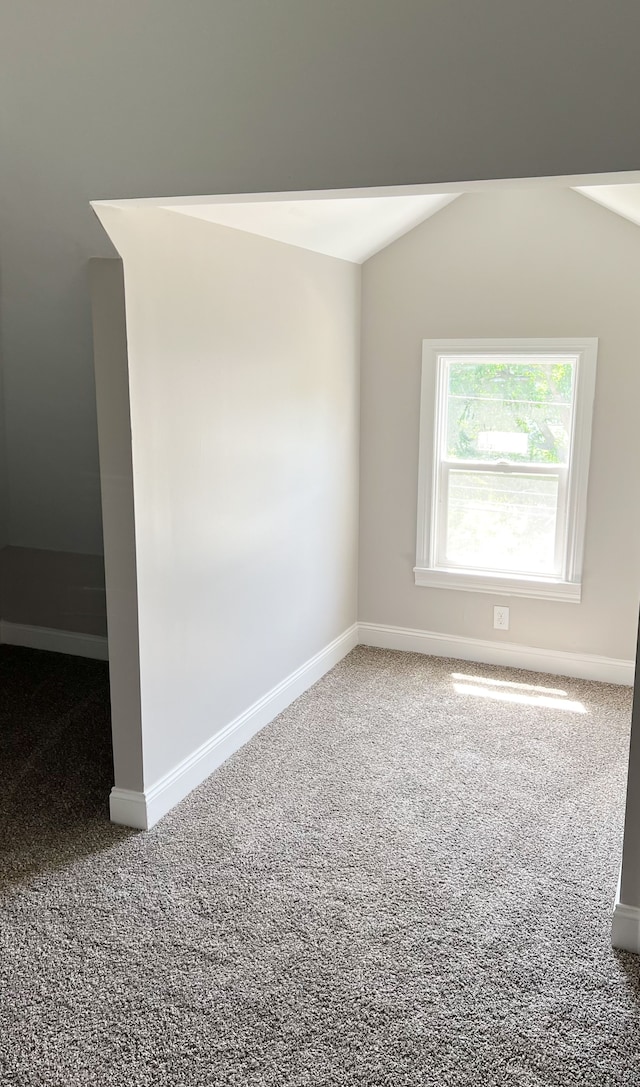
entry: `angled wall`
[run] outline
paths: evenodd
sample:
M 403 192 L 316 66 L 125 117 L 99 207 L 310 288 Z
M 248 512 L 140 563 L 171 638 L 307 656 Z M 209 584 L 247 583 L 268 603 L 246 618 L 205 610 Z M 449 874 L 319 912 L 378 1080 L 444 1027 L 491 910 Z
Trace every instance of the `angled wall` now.
M 109 560 L 124 518 L 125 537 L 135 544 L 141 728 L 142 781 L 136 785 L 117 762 L 111 809 L 114 820 L 148 826 L 356 643 L 360 268 L 350 263 L 163 210 L 138 211 L 101 208 L 103 223 L 124 257 L 133 493 L 116 509 L 110 460 L 103 461 L 105 530 L 115 734 L 135 716 L 136 682 L 131 669 L 136 605 L 134 592 L 116 594 Z M 99 402 L 103 402 L 109 366 L 98 359 Z M 120 654 L 114 623 L 131 638 L 131 651 Z M 101 444 L 109 456 L 108 419 L 101 417 Z M 120 447 L 126 460 L 130 444 L 120 425 Z M 95 312 L 104 312 L 105 281 L 95 281 L 103 297 Z M 131 546 L 125 555 L 131 575 Z

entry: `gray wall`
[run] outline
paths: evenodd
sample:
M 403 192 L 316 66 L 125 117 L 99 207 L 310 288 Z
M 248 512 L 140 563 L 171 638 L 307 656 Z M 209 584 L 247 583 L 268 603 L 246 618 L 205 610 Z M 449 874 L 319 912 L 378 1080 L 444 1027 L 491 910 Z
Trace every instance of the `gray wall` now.
M 149 788 L 347 630 L 356 622 L 358 509 L 360 268 L 349 263 L 168 211 L 102 209 L 104 221 L 124 259 L 137 580 L 144 787 Z M 118 481 L 125 482 L 128 468 L 109 461 L 104 509 L 107 534 L 125 507 L 112 504 Z M 110 632 L 121 608 L 127 611 L 121 629 L 134 627 L 135 591 L 114 599 L 109 565 Z M 122 543 L 116 523 L 108 552 Z M 129 455 L 129 430 L 121 429 L 121 444 Z M 116 787 L 140 789 L 123 781 L 116 765 Z M 123 707 L 122 724 L 132 718 Z
M 640 433 L 636 419 L 640 398 L 640 228 L 567 189 L 538 189 L 465 195 L 363 265 L 362 422 L 359 620 L 433 632 L 632 660 L 635 654 L 640 576 L 640 485 L 637 468 L 640 461 Z M 582 602 L 578 604 L 419 587 L 414 582 L 422 338 L 507 337 L 573 337 L 600 337 L 589 482 Z M 493 631 L 493 604 L 510 604 L 510 632 Z
M 625 827 L 619 897 L 620 902 L 640 909 L 640 651 L 636 661 L 635 682 L 628 773 L 625 819 Z M 640 947 L 636 946 L 640 941 L 637 937 L 629 949 L 640 951 Z M 638 633 L 638 646 L 640 650 L 640 627 Z
M 2 305 L 9 464 L 12 504 L 9 542 L 16 546 L 91 554 L 102 548 L 95 407 L 86 265 L 88 257 L 113 253 L 88 207 L 90 198 L 355 186 L 634 169 L 640 168 L 638 124 L 640 7 L 635 0 L 536 0 L 429 0 L 189 0 L 188 5 L 169 0 L 55 0 L 18 0 L 3 5 L 0 17 L 0 236 L 2 240 Z
M 7 457 L 6 440 L 2 359 L 1 346 L 1 322 L 0 324 L 0 617 L 2 616 L 1 601 L 1 574 L 2 550 L 7 543 L 9 526 L 8 491 Z
M 0 620 L 3 616 L 4 590 L 5 581 L 4 570 L 4 559 L 5 549 L 8 537 L 9 522 L 7 461 L 4 402 L 2 356 L 1 329 L 1 310 L 0 313 Z
M 127 336 L 123 266 L 119 259 L 93 259 L 90 265 L 95 370 L 100 451 L 102 508 L 104 512 L 105 572 L 109 606 L 108 621 L 111 716 L 115 781 L 121 789 L 142 790 L 143 782 L 138 607 Z
M 104 637 L 106 633 L 106 617 L 103 556 L 81 554 L 58 551 L 7 546 L 0 553 L 0 617 L 7 623 L 31 626 Z

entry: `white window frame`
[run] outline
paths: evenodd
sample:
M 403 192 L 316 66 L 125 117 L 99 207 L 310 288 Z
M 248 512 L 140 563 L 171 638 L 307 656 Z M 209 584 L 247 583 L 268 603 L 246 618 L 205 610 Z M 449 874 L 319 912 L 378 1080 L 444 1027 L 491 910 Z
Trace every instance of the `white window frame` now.
M 535 597 L 579 603 L 581 596 L 588 481 L 598 342 L 597 338 L 561 338 L 525 339 L 423 340 L 420 428 L 416 565 L 414 571 L 416 585 L 516 596 Z M 480 359 L 484 356 L 491 361 L 548 357 L 550 361 L 577 361 L 574 381 L 573 424 L 567 465 L 535 465 L 536 474 L 559 473 L 560 479 L 556 542 L 556 576 L 532 576 L 438 565 L 437 556 L 443 553 L 442 535 L 446 530 L 446 475 L 455 464 L 444 461 L 440 452 L 446 408 L 445 360 Z M 480 470 L 481 462 L 470 462 L 471 470 Z M 468 467 L 467 462 L 455 462 L 456 468 Z M 502 470 L 513 471 L 509 464 Z M 499 470 L 493 462 L 492 470 Z

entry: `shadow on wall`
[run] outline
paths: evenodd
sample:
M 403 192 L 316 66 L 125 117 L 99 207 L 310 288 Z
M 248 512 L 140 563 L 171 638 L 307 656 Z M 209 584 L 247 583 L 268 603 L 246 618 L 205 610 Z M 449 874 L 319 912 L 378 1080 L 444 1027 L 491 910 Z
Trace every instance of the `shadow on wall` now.
M 107 632 L 104 563 L 102 555 L 88 555 L 30 548 L 8 546 L 0 551 L 0 618 L 13 624 L 106 637 Z

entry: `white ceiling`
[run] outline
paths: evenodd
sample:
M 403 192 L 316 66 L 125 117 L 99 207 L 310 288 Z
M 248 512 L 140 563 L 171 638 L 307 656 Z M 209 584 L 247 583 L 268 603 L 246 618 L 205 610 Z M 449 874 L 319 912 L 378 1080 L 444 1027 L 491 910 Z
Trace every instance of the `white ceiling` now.
M 614 212 L 640 226 L 640 184 L 622 184 L 620 185 L 606 185 L 582 187 L 575 187 L 577 191 Z
M 325 198 L 217 203 L 213 197 L 210 202 L 165 205 L 169 210 L 311 250 L 359 264 L 440 210 L 460 194 L 431 194 L 425 195 L 332 198 L 330 194 Z
M 447 192 L 435 192 L 432 186 L 418 186 L 377 189 L 344 190 L 289 193 L 232 194 L 192 197 L 152 198 L 93 202 L 93 207 L 146 208 L 154 207 L 229 227 L 360 264 L 439 211 L 464 192 L 532 187 L 532 179 L 513 179 L 500 182 L 462 182 L 446 186 Z M 536 179 L 536 185 L 563 185 L 599 203 L 613 212 L 640 226 L 640 173 L 623 175 L 632 183 L 610 183 L 617 175 L 591 175 L 592 185 L 575 185 L 582 177 Z
M 456 199 L 459 193 L 432 193 L 426 194 L 378 196 L 314 194 L 308 198 L 286 199 L 272 197 L 268 199 L 212 198 L 183 204 L 172 202 L 164 206 L 175 212 L 262 236 L 360 264 Z M 573 186 L 576 191 L 599 203 L 611 211 L 640 225 L 640 184 Z

